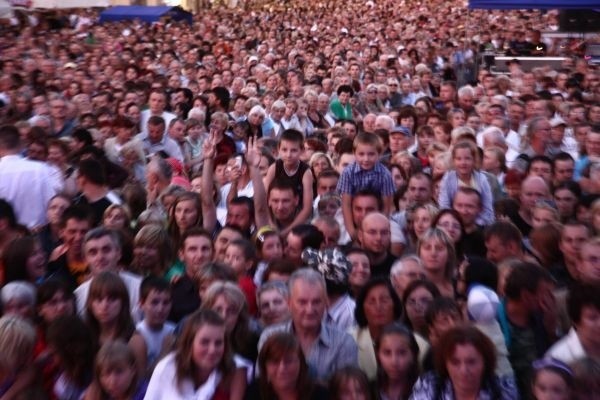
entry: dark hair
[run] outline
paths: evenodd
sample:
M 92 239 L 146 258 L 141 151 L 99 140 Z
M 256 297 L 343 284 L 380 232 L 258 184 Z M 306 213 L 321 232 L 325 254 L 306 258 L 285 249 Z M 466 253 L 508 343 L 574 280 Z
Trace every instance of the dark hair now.
M 12 150 L 17 149 L 20 145 L 20 139 L 19 130 L 13 125 L 4 125 L 0 127 L 0 147 L 8 150 Z
M 56 294 L 60 292 L 64 293 L 65 298 L 69 299 L 72 303 L 74 311 L 76 309 L 75 304 L 75 296 L 68 282 L 61 279 L 55 278 L 52 277 L 46 280 L 37 287 L 36 298 L 36 307 L 38 311 L 41 307 L 52 299 Z M 45 322 L 41 317 L 38 321 L 41 326 L 45 326 Z
M 32 255 L 36 243 L 40 244 L 38 238 L 31 236 L 27 236 L 13 239 L 6 247 L 2 253 L 1 259 L 4 266 L 4 284 L 15 281 L 25 281 L 32 282 L 32 277 L 29 276 L 26 267 L 28 258 Z
M 340 85 L 337 89 L 336 93 L 337 93 L 338 97 L 341 93 L 349 93 L 351 97 L 352 95 L 353 97 L 354 92 L 353 88 L 349 85 Z
M 407 340 L 413 360 L 412 364 L 409 368 L 406 378 L 406 383 L 402 397 L 402 399 L 407 400 L 412 392 L 413 387 L 419 376 L 420 369 L 419 364 L 419 347 L 412 331 L 405 326 L 397 322 L 392 322 L 384 327 L 376 346 L 376 352 L 378 352 L 380 346 L 383 338 L 386 336 L 399 335 L 403 337 Z M 379 387 L 385 386 L 388 382 L 387 376 L 378 362 L 378 376 L 377 381 Z
M 427 307 L 425 314 L 425 320 L 429 329 L 434 323 L 436 318 L 440 315 L 449 315 L 458 316 L 462 321 L 462 313 L 460 308 L 454 299 L 446 297 L 439 297 L 434 299 L 432 303 Z
M 121 304 L 121 309 L 117 317 L 115 335 L 112 339 L 119 338 L 128 341 L 135 330 L 135 326 L 131 317 L 130 308 L 130 302 L 128 290 L 120 276 L 114 272 L 104 271 L 93 278 L 89 287 L 89 291 L 86 303 L 86 320 L 95 338 L 99 339 L 101 332 L 100 324 L 92 310 L 92 301 L 103 296 L 120 300 Z
M 263 278 L 264 282 L 267 282 L 269 280 L 270 274 L 275 273 L 286 275 L 290 275 L 297 269 L 295 265 L 290 261 L 285 259 L 281 259 L 272 261 L 268 264 L 267 268 L 264 273 Z
M 465 284 L 467 288 L 475 284 L 480 284 L 494 290 L 498 287 L 498 271 L 496 265 L 484 258 L 476 256 L 468 256 L 467 260 L 468 262 L 463 273 Z
M 436 388 L 434 399 L 439 399 L 446 381 L 450 379 L 446 364 L 452 358 L 457 346 L 466 344 L 471 345 L 480 353 L 484 361 L 484 369 L 481 384 L 483 390 L 488 389 L 491 393 L 491 399 L 501 399 L 501 393 L 496 381 L 495 375 L 496 361 L 496 349 L 494 345 L 488 337 L 478 329 L 472 326 L 466 325 L 452 328 L 446 332 L 440 337 L 439 341 L 434 350 L 434 359 L 435 367 L 440 379 Z
M 402 303 L 404 306 L 404 312 L 406 308 L 407 301 L 410 295 L 416 290 L 420 288 L 423 288 L 430 292 L 434 300 L 437 298 L 441 297 L 441 293 L 435 284 L 428 280 L 424 279 L 419 279 L 413 281 L 407 285 L 402 297 Z M 406 311 L 403 315 L 403 323 L 411 329 L 414 329 Z
M 558 183 L 556 186 L 553 187 L 552 194 L 554 195 L 560 190 L 567 190 L 574 194 L 578 200 L 582 197 L 582 191 L 580 186 L 579 183 L 572 181 L 566 181 Z
M 193 227 L 186 230 L 181 237 L 180 242 L 179 249 L 183 249 L 186 240 L 190 237 L 194 237 L 201 236 L 206 238 L 211 242 L 211 246 L 213 244 L 213 240 L 212 236 L 209 232 L 202 228 L 198 227 Z
M 94 140 L 91 133 L 86 129 L 84 128 L 78 128 L 73 131 L 72 136 L 75 140 L 76 139 L 84 144 L 84 146 L 90 146 L 94 144 Z
M 207 325 L 219 327 L 223 328 L 225 348 L 223 357 L 218 367 L 219 371 L 225 375 L 231 372 L 234 368 L 233 359 L 229 349 L 229 345 L 225 337 L 225 324 L 223 320 L 215 311 L 208 309 L 200 309 L 189 316 L 184 324 L 183 329 L 178 341 L 175 353 L 176 379 L 178 387 L 181 387 L 187 379 L 195 380 L 196 370 L 196 366 L 193 359 L 192 350 L 194 340 L 198 330 Z
M 524 290 L 530 293 L 535 293 L 541 281 L 552 282 L 553 280 L 549 272 L 545 269 L 537 265 L 527 262 L 522 262 L 511 269 L 511 270 L 506 280 L 504 290 L 506 297 L 511 300 L 517 300 L 521 298 L 522 292 Z
M 160 116 L 150 116 L 147 122 L 150 125 L 154 126 L 165 125 L 165 120 Z
M 343 388 L 347 387 L 348 382 L 355 381 L 362 390 L 365 395 L 367 400 L 372 400 L 372 395 L 368 378 L 364 371 L 357 366 L 347 366 L 336 370 L 329 382 L 329 389 L 330 397 L 334 400 L 340 400 Z
M 322 232 L 315 226 L 311 224 L 301 224 L 293 227 L 289 232 L 297 236 L 301 239 L 303 249 L 308 248 L 312 248 L 316 250 L 320 249 L 324 241 L 324 236 Z
M 104 167 L 102 163 L 96 160 L 91 158 L 81 160 L 78 164 L 78 172 L 79 176 L 82 176 L 94 184 L 99 185 L 107 185 L 107 179 Z
M 140 302 L 144 302 L 152 290 L 163 293 L 166 292 L 171 296 L 171 287 L 168 281 L 164 278 L 152 275 L 149 275 L 143 279 L 140 285 Z
M 589 283 L 574 283 L 569 289 L 567 300 L 567 308 L 569 317 L 574 324 L 579 324 L 581 319 L 581 312 L 584 307 L 589 307 L 596 308 L 596 310 L 600 311 L 600 285 Z
M 290 180 L 286 179 L 276 179 L 271 182 L 271 183 L 268 189 L 269 196 L 271 192 L 276 189 L 276 190 L 285 191 L 287 190 L 292 191 L 294 197 L 295 197 L 299 196 L 298 187 L 291 182 Z
M 393 303 L 393 320 L 398 320 L 402 315 L 403 310 L 401 301 L 391 284 L 391 283 L 388 277 L 378 276 L 369 280 L 361 289 L 356 299 L 356 305 L 354 313 L 358 326 L 362 328 L 367 327 L 368 323 L 364 309 L 364 304 L 367 296 L 372 289 L 379 286 L 383 286 L 387 288 Z
M 529 175 L 531 166 L 535 162 L 542 162 L 546 164 L 550 165 L 552 173 L 554 165 L 552 161 L 548 156 L 542 155 L 536 155 L 529 160 L 529 163 L 527 167 L 526 174 Z
M 521 246 L 522 242 L 522 235 L 520 231 L 512 222 L 504 221 L 497 221 L 486 228 L 484 232 L 484 237 L 485 241 L 487 241 L 494 237 L 498 238 L 501 242 L 505 243 L 510 242 L 515 243 Z
M 300 369 L 296 385 L 296 392 L 301 400 L 306 400 L 310 399 L 313 391 L 314 385 L 310 377 L 308 368 L 303 351 L 295 335 L 287 332 L 277 332 L 267 338 L 260 351 L 258 358 L 258 366 L 260 374 L 259 383 L 261 399 L 276 399 L 277 396 L 270 383 L 267 373 L 267 363 L 273 360 L 280 360 L 288 354 L 294 354 L 298 357 L 300 364 Z
M 367 189 L 362 189 L 358 191 L 357 191 L 351 199 L 351 205 L 353 204 L 355 200 L 359 197 L 371 197 L 375 199 L 376 198 L 378 211 L 384 210 L 383 209 L 383 200 L 381 196 L 380 196 L 375 192 L 371 190 Z
M 81 319 L 76 316 L 60 316 L 49 324 L 46 335 L 47 343 L 53 348 L 59 359 L 59 363 L 71 381 L 75 383 L 80 387 L 85 387 L 91 382 L 94 357 L 97 347 L 97 343 L 91 330 Z
M 279 138 L 279 145 L 281 145 L 281 142 L 284 141 L 295 143 L 302 147 L 304 141 L 304 137 L 302 133 L 299 131 L 295 129 L 285 129 L 281 134 Z
M 14 228 L 17 226 L 17 222 L 16 217 L 13 206 L 7 201 L 3 199 L 0 199 L 0 220 L 5 219 L 7 219 L 8 224 L 10 228 Z

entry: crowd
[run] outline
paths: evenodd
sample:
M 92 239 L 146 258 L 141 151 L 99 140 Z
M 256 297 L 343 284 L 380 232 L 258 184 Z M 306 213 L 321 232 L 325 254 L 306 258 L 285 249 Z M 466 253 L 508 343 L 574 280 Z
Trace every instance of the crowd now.
M 576 38 L 548 39 L 539 33 L 558 29 L 557 11 L 467 11 L 462 1 L 293 2 L 249 2 L 234 10 L 215 7 L 194 16 L 193 25 L 165 20 L 150 25 L 139 21 L 99 24 L 96 11 L 22 14 L 0 26 L 0 384 L 0 399 L 238 399 L 586 400 L 600 397 L 600 73 L 584 59 L 585 44 Z M 492 54 L 564 56 L 561 67 L 524 70 L 516 58 L 508 64 L 509 74 L 498 74 L 490 68 Z

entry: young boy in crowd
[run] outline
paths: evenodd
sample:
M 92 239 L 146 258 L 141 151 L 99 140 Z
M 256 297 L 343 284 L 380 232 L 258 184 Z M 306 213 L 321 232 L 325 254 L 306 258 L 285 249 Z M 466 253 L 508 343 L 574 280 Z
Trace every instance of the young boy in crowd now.
M 170 285 L 165 279 L 153 276 L 148 276 L 142 282 L 140 286 L 140 308 L 143 313 L 143 319 L 137 324 L 136 328 L 143 338 L 145 342 L 147 351 L 147 361 L 148 371 L 151 372 L 155 364 L 160 360 L 161 356 L 170 351 L 175 339 L 173 333 L 176 326 L 172 322 L 167 322 L 167 318 L 171 310 L 172 302 Z
M 393 179 L 390 171 L 378 160 L 382 150 L 382 144 L 380 139 L 376 135 L 367 133 L 361 133 L 354 138 L 353 146 L 355 159 L 356 161 L 346 167 L 341 175 L 337 188 L 342 197 L 342 210 L 344 219 L 344 223 L 348 232 L 352 238 L 356 238 L 356 229 L 353 221 L 351 208 L 352 198 L 358 191 L 365 190 L 369 190 L 379 195 L 383 201 L 383 214 L 389 215 L 391 209 L 393 196 L 395 191 Z
M 313 190 L 313 185 L 314 179 L 310 167 L 299 158 L 303 150 L 304 137 L 301 132 L 293 129 L 286 129 L 281 134 L 278 146 L 278 152 L 279 158 L 275 163 L 270 166 L 264 179 L 264 184 L 267 191 L 274 180 L 281 181 L 289 181 L 296 187 L 300 200 L 297 213 L 292 223 L 285 228 L 284 234 L 296 225 L 307 222 L 310 217 L 312 212 Z
M 228 246 L 225 253 L 225 262 L 235 271 L 238 281 L 238 285 L 245 294 L 248 306 L 249 313 L 253 316 L 257 316 L 256 293 L 256 287 L 252 278 L 251 272 L 256 260 L 256 252 L 252 243 L 246 239 L 238 239 L 231 242 Z

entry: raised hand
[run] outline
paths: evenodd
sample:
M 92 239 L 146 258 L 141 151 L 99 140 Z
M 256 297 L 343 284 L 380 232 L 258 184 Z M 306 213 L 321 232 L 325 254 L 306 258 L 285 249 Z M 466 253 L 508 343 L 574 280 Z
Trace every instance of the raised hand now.
M 214 129 L 210 129 L 209 137 L 204 141 L 203 146 L 203 158 L 206 159 L 213 159 L 216 155 L 216 133 Z
M 247 148 L 245 156 L 247 164 L 251 167 L 258 168 L 261 158 L 261 153 L 257 145 L 257 141 L 254 137 L 250 137 L 248 140 Z

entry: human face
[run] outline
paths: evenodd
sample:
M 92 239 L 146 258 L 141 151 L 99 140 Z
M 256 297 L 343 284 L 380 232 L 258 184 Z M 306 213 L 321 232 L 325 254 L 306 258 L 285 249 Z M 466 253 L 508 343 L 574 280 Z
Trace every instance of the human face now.
M 578 262 L 580 255 L 582 246 L 589 237 L 589 232 L 587 228 L 583 226 L 575 226 L 565 225 L 562 230 L 561 234 L 561 238 L 559 243 L 559 247 L 563 254 L 566 261 L 573 263 Z
M 300 266 L 302 263 L 301 255 L 303 250 L 302 240 L 300 236 L 295 235 L 294 233 L 290 232 L 286 239 L 285 251 L 284 252 L 286 258 L 291 261 Z
M 312 165 L 312 168 L 314 172 L 314 176 L 318 176 L 322 171 L 331 167 L 331 166 L 328 160 L 324 157 L 320 157 L 314 161 Z
M 294 326 L 303 330 L 308 330 L 317 331 L 320 327 L 326 306 L 325 297 L 325 288 L 317 283 L 310 283 L 300 279 L 294 282 L 290 292 L 289 306 Z
M 529 172 L 529 176 L 538 176 L 544 179 L 544 181 L 548 183 L 551 182 L 552 174 L 552 169 L 551 165 L 543 161 L 536 161 L 531 164 Z
M 121 256 L 121 251 L 115 243 L 110 235 L 106 235 L 99 238 L 88 240 L 84 247 L 85 259 L 93 276 L 105 271 L 117 271 L 118 262 Z
M 117 230 L 124 228 L 126 223 L 126 218 L 125 214 L 123 210 L 119 208 L 113 208 L 104 219 L 103 224 L 107 228 Z
M 133 263 L 139 271 L 147 272 L 151 271 L 161 264 L 159 249 L 153 246 L 145 245 L 136 245 L 133 250 L 134 259 Z
M 242 204 L 229 204 L 227 212 L 226 224 L 228 225 L 235 226 L 242 230 L 249 230 L 251 225 L 250 213 L 248 207 Z
M 453 157 L 453 164 L 456 171 L 460 179 L 470 179 L 474 169 L 475 165 L 475 160 L 470 150 L 462 148 L 459 148 L 455 150 Z
M 290 351 L 279 359 L 270 359 L 266 360 L 266 378 L 271 384 L 276 391 L 285 391 L 294 389 L 296 386 L 300 371 L 300 361 L 298 353 L 295 351 Z
M 115 322 L 118 317 L 123 305 L 121 299 L 114 297 L 106 295 L 102 295 L 92 299 L 90 304 L 92 309 L 90 310 L 101 326 L 102 325 L 110 324 Z
M 581 259 L 578 265 L 579 280 L 585 282 L 597 283 L 600 282 L 600 245 L 590 244 L 584 244 L 581 248 Z
M 354 152 L 355 157 L 356 161 L 361 169 L 365 170 L 369 170 L 373 169 L 378 159 L 379 155 L 375 146 L 366 144 L 358 144 Z
M 421 332 L 425 326 L 425 312 L 427 308 L 434 300 L 433 295 L 425 288 L 421 286 L 411 292 L 407 299 L 405 307 L 407 315 L 414 329 Z
M 527 180 L 523 183 L 520 195 L 521 207 L 522 210 L 532 210 L 536 202 L 543 199 L 548 197 L 548 189 L 546 185 L 538 180 L 534 181 L 527 181 Z
M 40 278 L 44 277 L 46 273 L 46 254 L 38 240 L 35 240 L 33 248 L 31 253 L 28 257 L 26 263 L 26 269 L 27 275 L 31 281 L 36 281 Z
M 551 224 L 552 222 L 556 222 L 556 218 L 555 218 L 553 213 L 549 210 L 541 208 L 536 208 L 532 213 L 532 227 L 537 228 L 541 227 L 547 224 Z
M 99 379 L 103 390 L 112 398 L 123 398 L 133 383 L 136 373 L 135 365 L 127 365 L 122 363 L 111 368 L 103 368 L 99 375 Z
M 453 203 L 453 208 L 460 214 L 463 223 L 465 227 L 474 227 L 476 219 L 479 214 L 481 209 L 480 202 L 479 198 L 474 194 L 468 194 L 460 192 L 456 193 Z
M 290 168 L 294 168 L 297 166 L 300 159 L 300 155 L 302 150 L 300 144 L 295 142 L 284 140 L 282 140 L 279 146 L 278 153 L 283 162 L 286 167 Z
M 46 324 L 48 324 L 60 316 L 70 315 L 74 315 L 74 301 L 70 298 L 62 291 L 58 291 L 48 300 L 39 306 L 38 314 L 43 319 Z
M 462 234 L 462 230 L 460 222 L 451 214 L 447 213 L 440 217 L 436 227 L 445 231 L 448 235 L 455 245 L 461 238 Z
M 353 199 L 352 206 L 352 215 L 355 226 L 360 226 L 365 216 L 370 213 L 378 210 L 378 204 L 377 199 L 371 196 L 358 196 Z
M 228 228 L 224 228 L 218 234 L 214 244 L 215 252 L 214 256 L 216 261 L 225 262 L 225 253 L 227 248 L 231 242 L 237 239 L 241 239 L 242 237 L 241 233 L 235 230 Z
M 363 306 L 365 316 L 369 326 L 376 327 L 381 327 L 393 321 L 394 315 L 394 306 L 392 298 L 387 286 L 383 285 L 378 285 L 370 289 L 367 294 Z
M 419 248 L 419 256 L 421 259 L 426 272 L 435 275 L 444 270 L 449 256 L 447 246 L 442 241 L 435 238 L 431 238 L 423 241 Z
M 587 305 L 582 307 L 581 311 L 580 320 L 575 326 L 577 331 L 577 335 L 585 346 L 591 348 L 600 346 L 600 310 L 596 307 L 592 305 Z
M 82 245 L 85 234 L 89 231 L 90 227 L 90 222 L 87 220 L 79 220 L 71 218 L 67 220 L 65 226 L 61 231 L 60 235 L 64 243 L 68 248 L 69 251 L 76 255 L 81 254 L 82 250 Z
M 149 102 L 148 100 L 150 110 L 152 114 L 156 115 L 161 114 L 164 110 L 166 106 L 166 99 L 164 95 L 159 93 L 152 93 L 149 98 Z
M 148 124 L 148 138 L 151 143 L 155 144 L 160 142 L 163 138 L 165 128 L 164 124 L 158 124 L 156 125 L 152 124 Z
M 571 399 L 569 387 L 562 376 L 555 372 L 547 369 L 537 372 L 533 387 L 533 394 L 536 400 L 567 400 Z
M 289 221 L 293 216 L 299 201 L 297 196 L 295 196 L 292 190 L 284 189 L 286 190 L 274 189 L 270 191 L 269 200 L 269 206 L 274 216 L 277 221 Z
M 218 313 L 225 322 L 226 332 L 232 332 L 236 324 L 241 310 L 238 306 L 237 306 L 223 295 L 218 295 L 215 301 L 211 308 L 214 311 Z
M 348 279 L 349 285 L 356 287 L 363 287 L 371 277 L 370 262 L 369 258 L 366 254 L 358 253 L 352 253 L 347 256 L 347 258 L 351 265 L 351 270 Z
M 261 254 L 263 261 L 270 261 L 284 257 L 283 256 L 283 249 L 281 240 L 278 235 L 270 235 L 265 238 L 262 247 Z
M 415 260 L 406 259 L 402 261 L 403 266 L 401 271 L 392 276 L 391 280 L 394 288 L 399 297 L 402 298 L 402 297 L 407 286 L 412 282 L 418 279 L 425 279 L 425 275 L 423 267 L 418 264 Z
M 337 172 L 341 175 L 346 167 L 355 161 L 355 157 L 354 154 L 346 153 L 345 153 L 340 156 L 337 167 L 336 168 Z
M 409 180 L 408 191 L 408 202 L 413 203 L 421 204 L 426 202 L 431 199 L 431 186 L 429 180 L 426 178 L 412 178 Z
M 225 349 L 225 326 L 212 325 L 206 324 L 197 329 L 192 345 L 192 359 L 197 370 L 203 374 L 209 375 L 219 364 L 223 357 Z
M 167 318 L 170 312 L 172 304 L 171 295 L 170 291 L 160 291 L 152 289 L 141 303 L 141 308 L 143 312 L 146 323 L 152 328 L 160 328 Z
M 225 251 L 225 258 L 224 260 L 226 264 L 230 265 L 235 272 L 239 276 L 244 276 L 252 265 L 252 261 L 246 259 L 243 250 L 240 246 L 228 245 Z
M 571 180 L 573 178 L 574 168 L 574 162 L 570 160 L 557 160 L 555 163 L 554 174 L 554 178 L 556 182 L 563 182 Z
M 350 378 L 341 384 L 338 400 L 366 400 L 369 398 L 367 394 L 364 389 L 356 379 Z
M 365 250 L 375 254 L 383 254 L 387 252 L 389 248 L 391 239 L 391 234 L 390 223 L 388 219 L 380 215 L 372 215 L 365 218 L 362 223 L 358 233 L 358 237 L 362 247 Z
M 497 236 L 491 236 L 485 243 L 487 251 L 486 256 L 488 260 L 492 262 L 497 264 L 502 261 L 512 256 L 516 255 L 514 251 L 512 251 L 512 243 L 503 243 Z
M 186 229 L 187 229 L 195 225 L 198 219 L 198 211 L 196 207 L 196 203 L 192 200 L 183 200 L 178 202 L 175 206 L 174 215 L 176 224 L 182 234 Z
M 207 237 L 203 236 L 191 236 L 186 238 L 182 248 L 179 252 L 179 257 L 184 263 L 186 270 L 186 274 L 190 277 L 195 277 L 196 275 L 205 264 L 211 260 L 213 253 L 211 240 Z
M 270 289 L 261 293 L 258 300 L 258 304 L 261 320 L 266 327 L 277 323 L 283 322 L 289 319 L 290 313 L 287 299 L 276 289 Z
M 413 227 L 416 237 L 419 238 L 430 228 L 432 223 L 432 219 L 431 215 L 427 209 L 420 208 L 415 211 L 413 219 Z
M 456 392 L 463 393 L 476 393 L 479 391 L 484 371 L 484 361 L 483 357 L 475 347 L 471 344 L 457 344 L 453 354 L 446 362 L 446 367 L 453 386 Z
M 388 334 L 382 337 L 378 347 L 377 356 L 382 369 L 384 370 L 388 378 L 393 381 L 396 381 L 404 379 L 409 369 L 416 361 L 411 351 L 408 339 L 404 336 L 399 334 L 394 333 L 392 334 Z
M 567 218 L 574 215 L 578 199 L 574 193 L 567 189 L 561 189 L 554 192 L 554 199 L 559 212 L 560 216 Z
M 318 179 L 317 190 L 317 194 L 320 195 L 327 193 L 332 193 L 336 191 L 338 180 L 337 178 L 332 176 L 333 177 L 322 177 Z

